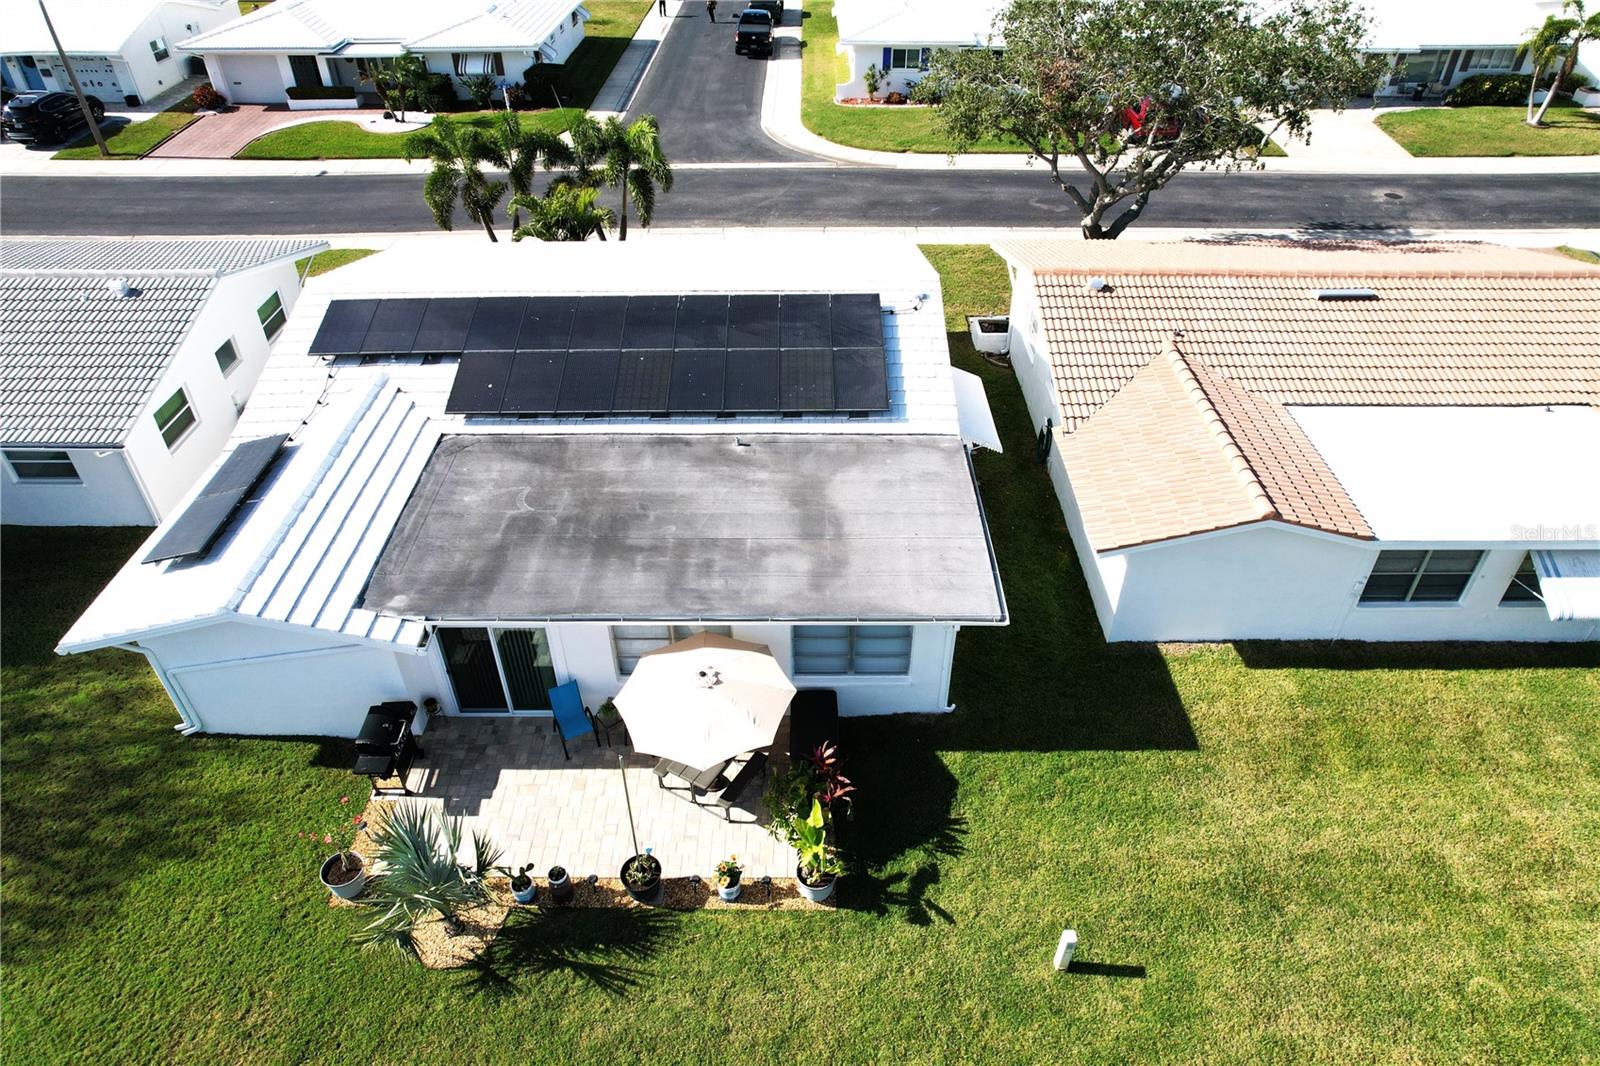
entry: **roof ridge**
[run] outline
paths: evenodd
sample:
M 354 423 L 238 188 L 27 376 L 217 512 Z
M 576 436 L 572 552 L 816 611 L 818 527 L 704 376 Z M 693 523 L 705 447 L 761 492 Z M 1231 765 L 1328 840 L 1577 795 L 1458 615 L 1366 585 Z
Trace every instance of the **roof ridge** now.
M 1202 367 L 1199 374 L 1178 347 L 1174 338 L 1162 352 L 1173 372 L 1222 448 L 1248 496 L 1254 501 L 1263 518 L 1281 518 L 1281 511 L 1212 399 L 1201 376 L 1207 373 Z

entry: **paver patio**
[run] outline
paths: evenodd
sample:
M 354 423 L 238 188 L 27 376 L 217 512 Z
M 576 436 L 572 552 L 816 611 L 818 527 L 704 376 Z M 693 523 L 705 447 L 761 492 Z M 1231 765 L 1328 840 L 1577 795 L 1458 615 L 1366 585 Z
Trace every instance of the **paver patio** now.
M 426 754 L 411 771 L 407 784 L 424 801 L 465 817 L 464 838 L 474 830 L 485 831 L 503 850 L 506 865 L 532 862 L 539 877 L 552 865 L 564 865 L 576 880 L 591 874 L 615 878 L 622 863 L 633 851 L 617 754 L 626 753 L 627 774 L 639 844 L 662 860 L 664 877 L 708 876 L 719 860 L 736 854 L 748 877 L 793 877 L 797 860 L 793 849 L 773 839 L 764 828 L 768 818 L 757 786 L 749 790 L 726 823 L 719 810 L 694 803 L 685 788 L 659 789 L 652 768 L 656 760 L 624 746 L 619 730 L 613 730 L 614 747 L 598 746 L 591 735 L 568 741 L 572 760 L 563 759 L 561 743 L 548 718 L 523 717 L 505 718 L 452 717 L 440 720 L 418 739 Z
M 148 158 L 230 159 L 251 142 L 273 130 L 301 122 L 333 119 L 359 121 L 383 116 L 383 109 L 348 109 L 328 111 L 295 112 L 282 105 L 237 104 L 224 113 L 204 115 L 150 152 Z

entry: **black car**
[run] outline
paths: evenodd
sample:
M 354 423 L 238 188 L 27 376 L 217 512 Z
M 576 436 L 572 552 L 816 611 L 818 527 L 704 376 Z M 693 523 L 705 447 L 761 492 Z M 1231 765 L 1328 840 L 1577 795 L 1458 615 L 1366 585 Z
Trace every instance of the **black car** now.
M 59 144 L 87 126 L 75 95 L 62 92 L 37 91 L 19 94 L 6 103 L 0 123 L 7 138 L 23 143 Z M 104 118 L 105 107 L 97 98 L 87 97 L 88 104 L 97 124 Z
M 785 8 L 784 0 L 747 0 L 746 9 L 763 10 L 769 13 L 774 27 L 782 26 Z
M 735 54 L 745 54 L 770 56 L 773 54 L 773 19 L 769 12 L 755 8 L 748 8 L 740 14 L 735 37 Z

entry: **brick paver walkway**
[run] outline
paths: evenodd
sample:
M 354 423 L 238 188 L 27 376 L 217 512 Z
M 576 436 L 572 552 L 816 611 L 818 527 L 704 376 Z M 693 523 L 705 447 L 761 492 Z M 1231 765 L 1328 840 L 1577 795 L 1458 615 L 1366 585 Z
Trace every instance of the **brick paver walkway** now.
M 464 837 L 483 829 L 504 851 L 506 865 L 532 862 L 539 877 L 552 865 L 564 865 L 576 880 L 592 873 L 615 878 L 623 861 L 633 853 L 617 753 L 627 751 L 627 778 L 640 847 L 650 847 L 668 877 L 709 876 L 720 859 L 737 854 L 747 877 L 794 877 L 796 853 L 767 834 L 760 787 L 752 787 L 727 824 L 719 811 L 693 803 L 685 789 L 659 789 L 652 768 L 656 760 L 623 747 L 619 731 L 612 733 L 618 748 L 598 747 L 590 735 L 569 741 L 572 761 L 564 761 L 561 745 L 547 718 L 452 717 L 441 720 L 419 739 L 427 755 L 413 770 L 408 785 L 428 802 L 465 817 Z
M 240 104 L 222 114 L 205 114 L 150 152 L 148 158 L 229 159 L 252 141 L 278 127 L 311 119 L 362 120 L 383 115 L 381 109 L 356 109 L 319 112 L 293 112 L 283 105 Z

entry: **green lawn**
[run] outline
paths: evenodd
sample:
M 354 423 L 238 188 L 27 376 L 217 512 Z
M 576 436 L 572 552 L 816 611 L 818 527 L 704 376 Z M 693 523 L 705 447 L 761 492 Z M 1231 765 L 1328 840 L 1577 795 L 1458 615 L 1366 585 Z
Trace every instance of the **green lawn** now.
M 1595 252 L 1571 246 L 1563 245 L 1557 247 L 1557 251 L 1569 257 L 1585 263 L 1600 264 L 1600 255 Z
M 1380 115 L 1375 124 L 1415 157 L 1446 157 L 1575 156 L 1600 154 L 1600 114 L 1588 112 L 1569 103 L 1554 103 L 1545 115 L 1546 128 L 1533 128 L 1525 124 L 1526 111 L 1523 107 L 1428 108 Z
M 383 158 L 402 158 L 405 133 L 374 133 L 348 120 L 326 120 L 290 126 L 270 132 L 247 145 L 234 157 L 244 159 L 288 159 L 293 160 Z M 523 112 L 519 114 L 524 128 L 563 132 L 580 112 L 574 109 Z M 496 111 L 454 113 L 444 117 L 451 121 L 470 124 L 488 130 L 492 128 L 498 115 Z
M 356 262 L 376 253 L 374 249 L 350 248 L 334 248 L 297 261 L 296 266 L 297 271 L 304 271 L 305 276 L 313 277 L 328 273 L 350 263 Z
M 359 954 L 345 943 L 359 916 L 326 907 L 310 853 L 294 839 L 353 788 L 346 743 L 176 736 L 176 716 L 141 657 L 116 651 L 60 660 L 50 645 L 145 534 L 120 530 L 4 530 L 3 711 L 0 991 L 7 1008 L 0 1050 L 7 1061 L 422 1062 L 1032 1063 L 1039 1062 L 1576 1062 L 1600 1057 L 1600 723 L 1600 653 L 1593 647 L 1460 650 L 1257 644 L 1169 651 L 1103 644 L 1013 376 L 976 359 L 961 333 L 951 333 L 957 364 L 983 376 L 1008 451 L 975 456 L 1013 618 L 1010 628 L 969 627 L 959 634 L 951 716 L 846 720 L 843 741 L 860 793 L 838 913 L 586 912 L 515 916 L 486 966 L 458 974 L 426 972 L 389 954 Z M 936 249 L 951 314 L 1005 309 L 1007 288 L 998 260 L 982 251 Z M 1065 925 L 1079 930 L 1081 968 L 1057 976 L 1047 962 Z
M 588 109 L 653 4 L 653 0 L 587 0 L 583 6 L 592 14 L 584 28 L 585 37 L 563 68 L 557 87 L 564 106 Z
M 147 119 L 102 131 L 111 155 L 116 158 L 140 158 L 171 136 L 197 119 L 195 114 L 178 110 L 170 110 L 152 115 Z M 101 157 L 91 135 L 86 133 L 83 138 L 53 154 L 52 159 L 97 159 Z

